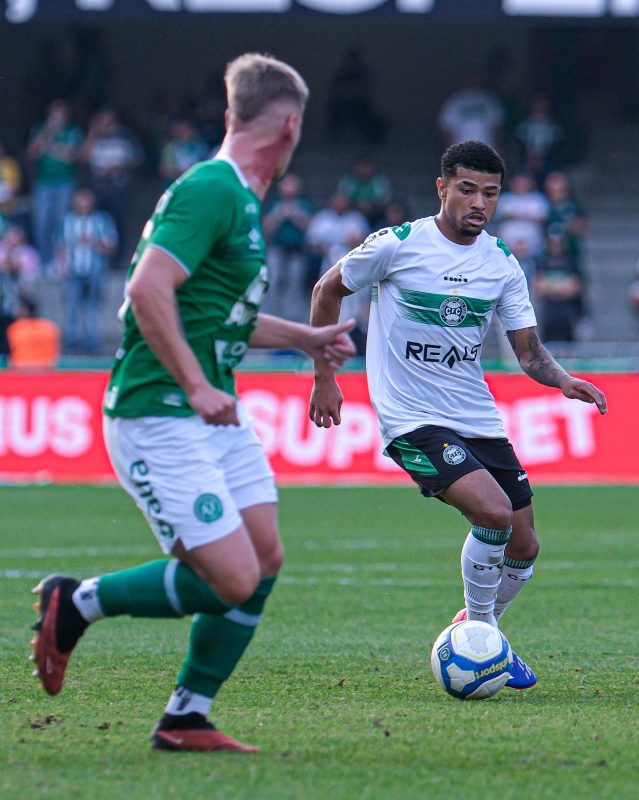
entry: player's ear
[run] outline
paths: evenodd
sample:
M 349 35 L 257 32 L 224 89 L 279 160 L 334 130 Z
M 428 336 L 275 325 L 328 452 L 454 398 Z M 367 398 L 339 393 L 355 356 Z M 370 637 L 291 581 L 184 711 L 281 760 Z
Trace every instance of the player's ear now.
M 298 142 L 301 123 L 301 114 L 293 112 L 286 116 L 284 123 L 284 134 L 286 139 L 294 142 Z
M 441 200 L 445 199 L 447 187 L 447 185 L 443 178 L 439 177 L 436 180 L 436 186 L 438 195 Z

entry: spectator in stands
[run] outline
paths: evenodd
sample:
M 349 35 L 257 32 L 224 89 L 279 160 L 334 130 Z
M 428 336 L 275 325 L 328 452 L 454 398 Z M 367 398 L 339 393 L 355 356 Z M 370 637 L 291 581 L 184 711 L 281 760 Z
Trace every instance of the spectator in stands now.
M 96 198 L 98 206 L 108 212 L 115 223 L 118 234 L 118 248 L 114 255 L 114 263 L 117 265 L 128 234 L 127 215 L 129 190 L 135 170 L 140 166 L 143 160 L 143 154 L 139 144 L 127 127 L 123 125 L 116 111 L 112 109 L 105 109 L 93 115 L 82 151 L 83 160 L 87 163 L 89 171 L 89 181 Z
M 48 269 L 53 257 L 53 242 L 56 230 L 68 208 L 76 185 L 77 170 L 82 144 L 82 132 L 71 120 L 70 108 L 66 101 L 58 99 L 51 103 L 45 120 L 35 128 L 31 136 L 27 151 L 28 156 L 35 166 L 35 171 L 32 196 L 33 226 L 35 241 L 43 266 Z
M 498 236 L 511 248 L 511 243 L 524 240 L 527 244 L 529 257 L 534 259 L 540 255 L 544 246 L 545 227 L 549 213 L 549 204 L 544 194 L 536 189 L 533 178 L 527 173 L 516 173 L 510 181 L 509 190 L 501 195 L 496 219 Z
M 383 216 L 378 227 L 400 227 L 405 222 L 413 219 L 413 216 L 407 204 L 400 200 L 396 199 L 390 201 L 385 207 Z
M 465 87 L 451 95 L 444 103 L 437 117 L 437 123 L 446 147 L 462 141 L 475 140 L 494 146 L 498 145 L 504 120 L 504 110 L 498 97 L 493 91 L 484 87 L 472 67 L 466 67 L 468 78 Z
M 570 180 L 567 174 L 561 171 L 553 171 L 547 175 L 544 184 L 544 189 L 549 205 L 547 224 L 548 230 L 558 234 L 563 234 L 567 237 L 569 251 L 577 263 L 581 267 L 584 237 L 587 231 L 587 218 L 583 209 L 574 198 Z
M 6 222 L 12 219 L 16 209 L 18 197 L 22 184 L 22 172 L 18 161 L 8 153 L 2 141 L 0 141 L 0 215 Z
M 18 225 L 11 224 L 7 228 L 0 242 L 0 269 L 16 275 L 21 286 L 27 286 L 33 283 L 40 271 L 40 261 L 37 249 L 28 243 L 25 229 Z
M 583 283 L 580 271 L 568 248 L 568 241 L 564 235 L 551 233 L 546 238 L 545 251 L 537 263 L 534 281 L 534 289 L 542 319 L 543 337 L 545 341 L 558 341 L 571 342 L 575 340 L 575 332 L 581 316 Z
M 380 171 L 374 159 L 369 155 L 361 155 L 354 163 L 351 172 L 343 176 L 338 183 L 337 191 L 348 198 L 352 207 L 365 216 L 370 227 L 375 228 L 379 227 L 386 206 L 390 201 L 392 194 L 391 182 L 387 176 Z
M 300 176 L 289 172 L 277 186 L 277 196 L 264 215 L 262 225 L 268 245 L 269 281 L 270 287 L 264 303 L 264 311 L 298 322 L 306 322 L 309 316 L 310 304 L 310 291 L 315 276 L 309 277 L 309 261 L 306 243 L 306 235 L 312 213 L 311 203 L 303 193 L 303 186 Z
M 107 212 L 96 208 L 96 198 L 91 190 L 82 188 L 75 193 L 71 210 L 65 215 L 59 234 L 56 256 L 59 274 L 63 281 L 65 306 L 65 347 L 72 352 L 84 351 L 93 354 L 99 352 L 101 340 L 101 302 L 103 279 L 110 259 L 117 248 L 118 238 L 117 229 L 111 216 Z
M 376 109 L 371 88 L 370 70 L 364 59 L 360 49 L 353 47 L 347 50 L 342 61 L 330 83 L 328 105 L 328 128 L 331 142 L 353 139 L 358 143 L 371 144 L 380 144 L 385 137 L 387 124 L 380 112 Z
M 158 170 L 160 175 L 169 185 L 189 168 L 198 162 L 207 159 L 208 149 L 206 143 L 200 137 L 193 123 L 187 119 L 180 119 L 173 123 L 170 129 L 169 135 L 161 150 Z
M 360 212 L 352 207 L 347 195 L 337 192 L 331 198 L 327 207 L 317 212 L 311 219 L 307 233 L 308 246 L 317 253 L 321 259 L 319 271 L 321 275 L 352 249 L 363 243 L 370 230 L 366 217 Z M 349 333 L 356 345 L 358 354 L 363 355 L 368 314 L 369 294 L 367 289 L 353 294 L 343 300 L 341 308 L 341 321 L 354 318 L 358 325 Z
M 7 327 L 7 335 L 9 355 L 9 366 L 14 369 L 50 369 L 56 366 L 60 355 L 60 330 L 58 325 L 52 321 L 38 316 L 37 304 L 31 296 L 22 293 L 19 298 L 19 302 L 16 320 Z
M 312 216 L 307 232 L 307 240 L 309 245 L 322 254 L 323 259 L 321 273 L 325 271 L 349 251 L 363 242 L 370 230 L 367 220 L 361 213 L 352 207 L 348 197 L 337 191 L 331 198 L 327 207 L 320 210 Z
M 558 150 L 565 134 L 563 128 L 552 116 L 549 99 L 544 95 L 537 94 L 531 100 L 528 114 L 516 128 L 514 134 L 520 149 L 520 160 L 522 169 L 532 175 L 538 188 L 542 187 L 546 175 L 555 167 Z
M 17 226 L 10 226 L 0 241 L 0 356 L 6 356 L 8 352 L 8 343 L 6 333 L 8 326 L 17 318 L 19 307 L 19 301 L 21 292 L 30 285 L 39 269 L 39 258 L 36 250 L 26 242 L 25 232 Z
M 524 273 L 528 286 L 529 292 L 534 305 L 533 286 L 533 281 L 537 265 L 536 258 L 532 257 L 530 253 L 529 243 L 527 238 L 515 239 L 508 243 L 508 247 L 516 258 Z

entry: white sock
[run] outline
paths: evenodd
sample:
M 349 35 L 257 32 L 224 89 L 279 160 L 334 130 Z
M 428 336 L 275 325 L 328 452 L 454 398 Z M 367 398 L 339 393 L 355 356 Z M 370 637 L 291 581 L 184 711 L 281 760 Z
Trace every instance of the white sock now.
M 96 621 L 105 617 L 98 600 L 97 589 L 100 578 L 95 576 L 94 578 L 83 580 L 74 592 L 72 596 L 73 601 L 80 614 L 87 622 L 91 623 Z
M 515 561 L 506 557 L 505 558 L 495 604 L 495 616 L 498 622 L 505 611 L 510 604 L 523 589 L 532 577 L 534 560 L 526 561 Z
M 497 623 L 494 613 L 496 596 L 499 587 L 505 547 L 513 529 L 501 531 L 473 525 L 466 539 L 462 550 L 461 561 L 465 600 L 468 619 L 484 621 L 496 627 Z
M 176 715 L 185 715 L 192 712 L 198 713 L 206 716 L 211 708 L 212 702 L 212 698 L 190 691 L 182 687 L 178 686 L 171 696 L 165 710 L 167 714 Z

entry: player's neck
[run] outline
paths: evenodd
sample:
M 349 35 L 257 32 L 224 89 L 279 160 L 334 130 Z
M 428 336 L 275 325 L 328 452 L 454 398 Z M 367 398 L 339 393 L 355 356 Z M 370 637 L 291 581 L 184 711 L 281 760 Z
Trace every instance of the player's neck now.
M 473 245 L 477 241 L 477 236 L 465 236 L 454 229 L 448 222 L 444 214 L 441 212 L 434 216 L 434 219 L 436 226 L 441 234 L 447 239 L 453 243 L 458 245 L 467 246 Z
M 281 145 L 277 143 L 256 143 L 254 139 L 242 133 L 235 133 L 226 137 L 218 153 L 218 157 L 226 157 L 232 159 L 241 171 L 253 192 L 262 200 L 265 196 L 267 191 L 277 172 L 281 158 Z

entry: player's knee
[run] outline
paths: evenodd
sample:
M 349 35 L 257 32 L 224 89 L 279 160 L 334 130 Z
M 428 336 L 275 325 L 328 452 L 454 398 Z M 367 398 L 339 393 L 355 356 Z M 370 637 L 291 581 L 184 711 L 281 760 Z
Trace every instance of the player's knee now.
M 226 580 L 213 587 L 217 595 L 226 603 L 231 606 L 237 606 L 247 601 L 256 591 L 259 581 L 259 570 L 255 570 L 234 576 L 232 579 Z
M 505 531 L 512 526 L 513 520 L 513 515 L 512 506 L 507 502 L 487 505 L 479 509 L 472 515 L 471 522 L 476 525 L 493 530 Z
M 284 549 L 282 544 L 278 541 L 269 551 L 268 553 L 260 557 L 260 570 L 262 576 L 274 576 L 278 574 L 282 566 L 284 558 Z
M 506 551 L 508 556 L 514 560 L 519 561 L 533 561 L 537 558 L 540 547 L 534 528 L 530 528 L 527 532 L 525 536 L 519 536 L 512 539 L 508 546 Z

